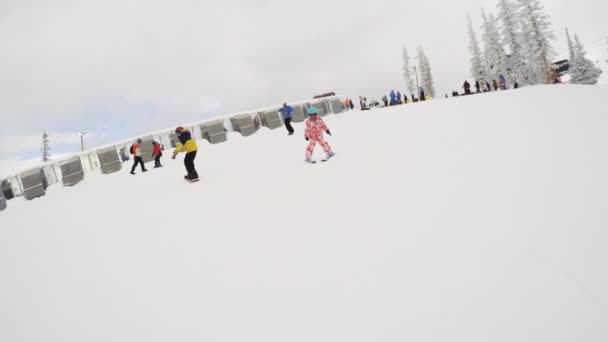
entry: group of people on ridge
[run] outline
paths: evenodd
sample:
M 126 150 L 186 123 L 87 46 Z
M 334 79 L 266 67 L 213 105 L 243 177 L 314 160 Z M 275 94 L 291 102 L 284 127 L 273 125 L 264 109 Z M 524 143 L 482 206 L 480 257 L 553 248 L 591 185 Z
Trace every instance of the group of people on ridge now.
M 475 85 L 475 93 L 490 92 L 492 91 L 492 86 L 494 89 L 494 91 L 503 90 L 507 90 L 507 81 L 504 75 L 500 73 L 499 78 L 499 83 L 494 79 L 491 84 L 487 81 L 482 81 L 480 84 L 480 81 L 476 80 Z M 461 88 L 464 89 L 464 95 L 469 95 L 473 94 L 470 83 L 466 79 Z M 459 96 L 458 91 L 452 91 L 452 97 Z M 513 87 L 516 90 L 519 86 L 517 81 L 515 81 Z

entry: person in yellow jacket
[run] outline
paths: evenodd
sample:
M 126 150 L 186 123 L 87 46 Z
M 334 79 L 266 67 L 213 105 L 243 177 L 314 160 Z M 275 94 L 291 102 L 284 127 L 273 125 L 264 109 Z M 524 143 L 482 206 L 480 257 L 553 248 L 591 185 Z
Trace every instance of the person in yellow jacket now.
M 188 130 L 180 126 L 175 129 L 175 132 L 180 142 L 177 144 L 172 156 L 172 159 L 175 159 L 178 153 L 185 151 L 186 155 L 184 159 L 184 164 L 187 171 L 187 175 L 183 177 L 190 182 L 194 182 L 200 180 L 194 164 L 194 160 L 196 156 L 198 148 L 196 143 L 191 134 Z

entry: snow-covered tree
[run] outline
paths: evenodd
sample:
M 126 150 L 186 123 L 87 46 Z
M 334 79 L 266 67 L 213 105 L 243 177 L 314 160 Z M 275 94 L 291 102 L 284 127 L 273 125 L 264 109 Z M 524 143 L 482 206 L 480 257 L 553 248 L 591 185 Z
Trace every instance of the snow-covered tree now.
M 468 24 L 469 44 L 469 48 L 471 56 L 471 76 L 475 79 L 473 80 L 482 81 L 486 79 L 486 69 L 484 64 L 483 59 L 482 53 L 477 39 L 470 16 L 467 16 Z
M 406 83 L 407 89 L 410 94 L 417 92 L 412 74 L 412 70 L 410 66 L 410 60 L 408 52 L 406 48 L 403 48 L 403 76 Z
M 498 30 L 496 18 L 491 13 L 488 17 L 482 8 L 483 30 L 482 37 L 484 48 L 484 53 L 487 71 L 487 81 L 498 80 L 500 74 L 507 75 L 506 54 L 501 42 L 501 38 Z
M 574 49 L 574 44 L 569 33 L 569 31 L 567 27 L 565 30 L 567 41 L 569 56 L 569 60 L 570 68 L 572 67 L 572 63 L 573 64 L 576 57 Z
M 580 84 L 596 84 L 598 81 L 602 71 L 591 60 L 586 57 L 586 52 L 577 35 L 575 33 L 574 43 L 572 40 L 567 29 L 566 28 L 566 33 L 569 51 L 569 62 L 570 66 L 569 71 L 571 78 L 569 83 Z
M 497 5 L 498 9 L 499 31 L 502 37 L 502 45 L 506 47 L 508 56 L 506 60 L 507 66 L 507 78 L 509 83 L 513 83 L 516 81 L 522 85 L 527 84 L 525 76 L 529 73 L 526 66 L 525 61 L 522 55 L 521 28 L 518 18 L 518 5 L 510 0 L 499 0 Z
M 549 67 L 554 56 L 554 51 L 550 42 L 555 39 L 549 20 L 549 16 L 545 14 L 544 9 L 539 0 L 516 0 L 519 7 L 519 17 L 522 29 L 520 38 L 523 46 L 522 54 L 528 65 L 530 76 L 530 83 L 534 84 L 547 83 L 548 79 Z
M 432 97 L 436 96 L 435 95 L 434 82 L 431 67 L 428 59 L 421 46 L 418 49 L 418 55 L 417 57 L 420 71 L 421 85 L 424 89 L 426 94 L 430 95 Z
M 51 150 L 50 146 L 50 142 L 49 135 L 44 131 L 42 136 L 41 151 L 42 155 L 41 159 L 44 163 L 45 162 L 49 161 L 51 156 L 50 151 Z

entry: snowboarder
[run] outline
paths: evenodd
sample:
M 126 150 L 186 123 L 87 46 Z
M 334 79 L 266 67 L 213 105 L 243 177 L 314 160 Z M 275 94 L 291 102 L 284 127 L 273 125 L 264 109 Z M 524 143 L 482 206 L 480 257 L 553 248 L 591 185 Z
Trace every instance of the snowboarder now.
M 155 168 L 163 167 L 162 166 L 160 162 L 160 158 L 162 157 L 162 151 L 161 146 L 158 142 L 154 141 L 152 142 L 153 146 L 153 151 L 152 156 L 154 157 L 155 161 L 154 169 Z
M 322 118 L 318 117 L 318 110 L 313 106 L 308 109 L 307 112 L 308 118 L 306 122 L 305 135 L 305 140 L 310 142 L 306 150 L 306 162 L 311 163 L 316 163 L 312 159 L 313 152 L 316 145 L 318 142 L 320 144 L 326 154 L 326 161 L 335 155 L 332 151 L 328 143 L 324 140 L 323 133 L 324 132 L 330 135 L 332 134 L 324 122 Z
M 142 172 L 147 172 L 147 170 L 145 167 L 144 162 L 141 156 L 141 145 L 142 141 L 141 139 L 137 139 L 133 144 L 131 147 L 131 151 L 130 151 L 134 156 L 134 163 L 133 165 L 130 173 L 135 176 L 135 170 L 138 164 L 142 165 L 141 166 Z
M 177 154 L 185 150 L 186 154 L 184 160 L 184 164 L 187 171 L 187 175 L 183 177 L 190 182 L 195 182 L 199 180 L 198 174 L 195 168 L 194 161 L 198 150 L 197 145 L 190 132 L 186 129 L 180 126 L 175 128 L 175 133 L 179 139 L 179 143 L 177 144 L 172 156 L 172 160 L 176 158 Z
M 287 105 L 287 103 L 283 103 L 283 108 L 279 109 L 279 113 L 281 114 L 285 124 L 285 126 L 288 132 L 288 135 L 292 135 L 294 134 L 294 130 L 291 124 L 293 108 L 292 107 Z

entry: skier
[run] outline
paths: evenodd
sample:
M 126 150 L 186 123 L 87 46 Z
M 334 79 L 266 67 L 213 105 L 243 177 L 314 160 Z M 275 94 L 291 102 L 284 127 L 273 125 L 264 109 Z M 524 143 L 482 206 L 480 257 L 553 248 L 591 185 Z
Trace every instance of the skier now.
M 515 81 L 514 84 L 514 89 L 518 89 L 519 85 L 517 81 Z
M 396 95 L 396 103 L 397 105 L 401 105 L 402 104 L 401 93 L 398 91 Z
M 406 94 L 405 93 L 403 94 L 404 100 L 404 104 L 407 104 L 408 102 L 408 98 Z
M 160 158 L 162 157 L 162 151 L 161 146 L 158 142 L 154 141 L 153 142 L 153 151 L 152 156 L 154 157 L 155 161 L 154 169 L 155 168 L 163 167 L 162 166 L 160 162 Z
M 477 79 L 475 84 L 476 92 L 476 93 L 480 93 L 481 92 L 481 88 L 480 83 Z
M 486 90 L 487 92 L 491 92 L 491 86 L 489 82 L 487 81 L 485 82 L 486 86 Z
M 196 156 L 198 150 L 197 145 L 190 132 L 186 129 L 178 125 L 175 130 L 176 135 L 178 136 L 179 142 L 176 147 L 172 155 L 172 159 L 176 158 L 177 154 L 185 150 L 186 154 L 184 160 L 184 164 L 187 171 L 187 175 L 183 177 L 190 182 L 195 182 L 199 180 L 198 172 L 195 169 L 194 160 Z
M 330 135 L 332 134 L 324 122 L 322 118 L 318 117 L 318 110 L 313 106 L 308 109 L 307 112 L 308 118 L 306 122 L 305 135 L 305 140 L 310 142 L 306 150 L 306 162 L 311 163 L 316 163 L 312 159 L 311 160 L 316 143 L 320 144 L 327 156 L 323 161 L 326 161 L 335 155 L 332 151 L 328 143 L 324 140 L 323 131 Z
M 493 86 L 496 92 L 497 90 L 498 92 L 498 84 L 496 80 L 494 78 L 493 82 Z
M 391 90 L 390 95 L 390 105 L 393 106 L 396 104 L 396 95 L 394 91 L 395 90 Z
M 354 110 L 355 106 L 352 100 L 350 99 L 349 98 L 350 109 L 353 110 Z
M 141 146 L 142 140 L 138 138 L 133 144 L 131 147 L 131 151 L 130 151 L 134 156 L 134 163 L 133 165 L 130 173 L 135 176 L 135 170 L 138 164 L 142 165 L 141 166 L 142 172 L 147 172 L 147 170 L 144 165 L 144 162 L 141 156 Z
M 288 135 L 292 135 L 294 134 L 294 130 L 291 124 L 293 108 L 292 107 L 287 105 L 287 103 L 283 103 L 283 107 L 279 110 L 279 112 L 284 120 L 285 126 L 288 132 Z

